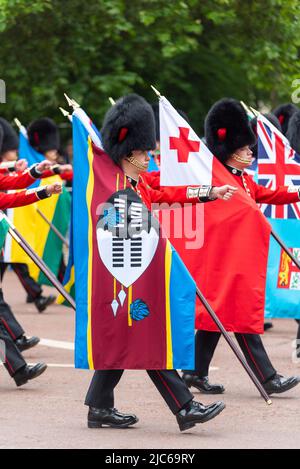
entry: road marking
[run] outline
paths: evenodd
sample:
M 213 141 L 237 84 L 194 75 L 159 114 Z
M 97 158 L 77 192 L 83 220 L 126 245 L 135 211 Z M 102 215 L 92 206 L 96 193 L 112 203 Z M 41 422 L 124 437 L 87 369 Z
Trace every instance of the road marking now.
M 68 364 L 52 363 L 47 363 L 47 367 L 53 367 L 70 368 L 74 368 L 74 364 Z M 26 364 L 30 366 L 34 366 L 38 363 L 28 363 Z M 4 363 L 0 362 L 0 367 L 4 365 L 2 364 Z
M 39 345 L 41 345 L 49 347 L 62 349 L 69 350 L 74 350 L 74 343 L 72 342 L 62 341 L 47 339 L 41 339 L 39 343 Z
M 74 343 L 72 342 L 63 341 L 48 339 L 41 339 L 39 343 L 39 345 L 55 348 L 69 350 L 74 351 Z M 47 364 L 49 368 L 50 367 L 59 367 L 74 368 L 74 364 Z M 209 368 L 209 371 L 218 371 L 220 367 L 215 367 L 213 366 Z
M 72 364 L 68 364 L 52 363 L 47 363 L 47 367 L 51 367 L 68 368 L 74 368 L 74 365 Z M 37 363 L 29 363 L 30 366 L 33 366 Z

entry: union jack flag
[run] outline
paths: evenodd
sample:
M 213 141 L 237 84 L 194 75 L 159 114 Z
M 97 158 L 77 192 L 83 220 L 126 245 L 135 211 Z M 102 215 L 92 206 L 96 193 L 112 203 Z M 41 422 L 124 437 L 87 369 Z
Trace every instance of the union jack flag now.
M 258 148 L 258 183 L 270 189 L 275 189 L 279 186 L 300 186 L 300 157 L 291 147 L 286 137 L 267 120 L 264 116 L 260 115 L 257 120 Z M 261 204 L 261 210 L 268 218 L 295 219 L 300 219 L 300 203 L 285 205 L 277 205 Z

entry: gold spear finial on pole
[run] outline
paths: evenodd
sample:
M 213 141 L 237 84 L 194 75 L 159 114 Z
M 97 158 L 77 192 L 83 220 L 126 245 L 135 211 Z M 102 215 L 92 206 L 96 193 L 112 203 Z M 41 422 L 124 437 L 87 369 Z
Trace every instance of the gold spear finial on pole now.
M 71 97 L 70 99 L 66 93 L 64 93 L 64 95 L 66 99 L 69 106 L 72 107 L 72 102 Z
M 251 109 L 242 101 L 240 101 L 241 104 L 247 113 L 248 114 L 252 117 L 255 117 L 255 115 Z
M 65 99 L 66 97 L 67 102 L 70 107 L 73 107 L 74 111 L 76 108 L 80 108 L 80 106 L 74 99 L 70 98 L 69 97 L 66 93 L 64 93 Z
M 250 109 L 252 112 L 256 117 L 260 115 L 260 112 L 255 109 L 254 108 L 250 106 Z
M 151 86 L 151 87 L 155 93 L 158 97 L 161 97 L 161 95 L 159 91 L 152 85 Z
M 113 106 L 115 104 L 115 100 L 111 97 L 108 98 L 111 105 Z
M 71 100 L 72 102 L 73 109 L 80 108 L 80 104 L 78 103 L 73 99 Z
M 70 116 L 69 112 L 64 109 L 65 108 L 59 107 L 59 109 L 62 113 L 64 117 L 70 117 Z
M 21 130 L 22 125 L 19 119 L 18 118 L 14 118 L 14 121 L 19 130 Z

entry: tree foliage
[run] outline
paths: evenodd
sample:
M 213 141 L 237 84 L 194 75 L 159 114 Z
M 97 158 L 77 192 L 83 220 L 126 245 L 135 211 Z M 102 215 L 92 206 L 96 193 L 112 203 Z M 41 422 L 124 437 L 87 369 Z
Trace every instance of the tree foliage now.
M 261 102 L 270 107 L 282 101 L 291 99 L 293 79 L 300 78 L 299 49 L 300 41 L 300 2 L 295 0 L 94 0 L 90 3 L 80 0 L 0 0 L 0 78 L 5 79 L 7 90 L 7 103 L 1 107 L 1 114 L 10 119 L 17 115 L 24 124 L 41 115 L 48 115 L 60 122 L 64 119 L 59 113 L 58 106 L 65 106 L 64 92 L 78 100 L 100 125 L 104 111 L 109 107 L 108 96 L 115 98 L 132 91 L 142 94 L 150 101 L 155 101 L 155 97 L 150 87 L 152 83 L 176 105 L 188 113 L 196 129 L 201 129 L 204 116 L 213 102 L 224 96 L 232 96 L 258 106 Z

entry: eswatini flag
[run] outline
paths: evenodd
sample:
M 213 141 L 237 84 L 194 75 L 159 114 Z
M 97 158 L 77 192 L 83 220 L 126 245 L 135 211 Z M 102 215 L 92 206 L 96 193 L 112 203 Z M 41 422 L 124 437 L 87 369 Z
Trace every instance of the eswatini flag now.
M 79 119 L 73 114 L 74 164 L 73 207 L 73 239 L 75 271 L 76 320 L 75 363 L 76 368 L 105 369 L 159 369 L 194 368 L 195 284 L 176 252 L 162 235 L 158 221 L 153 218 L 137 194 L 128 183 L 124 174 L 99 147 L 93 145 L 87 131 Z

